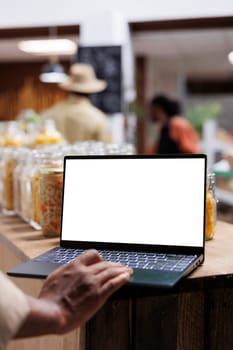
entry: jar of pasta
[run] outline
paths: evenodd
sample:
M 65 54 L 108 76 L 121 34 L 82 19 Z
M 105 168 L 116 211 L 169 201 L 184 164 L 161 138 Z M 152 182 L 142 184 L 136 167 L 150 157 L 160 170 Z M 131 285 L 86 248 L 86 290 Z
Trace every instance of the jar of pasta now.
M 21 213 L 21 217 L 25 222 L 29 223 L 31 218 L 32 209 L 32 196 L 30 184 L 30 175 L 33 164 L 33 153 L 31 152 L 25 156 L 25 160 L 21 175 L 20 187 L 21 191 L 20 197 L 21 203 L 20 202 Z
M 41 217 L 40 210 L 41 210 L 40 201 L 40 195 L 39 180 L 40 172 L 44 169 L 58 169 L 62 168 L 63 162 L 63 158 L 61 153 L 55 152 L 50 152 L 49 150 L 45 151 L 41 151 L 37 150 L 39 151 L 34 152 L 34 164 L 31 170 L 30 178 L 30 182 L 32 197 L 32 213 L 30 223 L 32 227 L 38 230 L 41 229 L 41 225 L 40 221 Z
M 16 149 L 14 148 L 9 147 L 4 150 L 2 169 L 2 184 L 3 186 L 2 191 L 3 213 L 7 215 L 14 215 L 14 198 L 13 181 L 13 177 L 14 171 L 16 164 Z
M 40 223 L 39 210 L 39 171 L 42 161 L 42 160 L 39 153 L 34 153 L 34 163 L 31 170 L 30 175 L 30 185 L 32 202 L 31 213 L 30 224 L 34 229 L 39 230 L 41 229 Z
M 45 237 L 52 237 L 60 235 L 61 223 L 62 201 L 63 175 L 63 168 L 56 168 L 41 168 L 39 176 L 39 187 L 40 209 L 40 221 L 42 232 Z
M 205 239 L 208 240 L 212 239 L 214 236 L 216 224 L 217 216 L 217 204 L 215 192 L 215 175 L 212 173 L 208 173 L 207 177 L 207 181 L 206 202 L 206 214 L 205 235 Z
M 22 174 L 24 170 L 27 163 L 27 160 L 30 153 L 30 150 L 26 148 L 22 148 L 18 150 L 16 164 L 13 175 L 13 180 L 14 200 L 14 210 L 17 215 L 22 216 L 22 201 L 21 197 L 22 193 L 21 186 L 21 182 Z

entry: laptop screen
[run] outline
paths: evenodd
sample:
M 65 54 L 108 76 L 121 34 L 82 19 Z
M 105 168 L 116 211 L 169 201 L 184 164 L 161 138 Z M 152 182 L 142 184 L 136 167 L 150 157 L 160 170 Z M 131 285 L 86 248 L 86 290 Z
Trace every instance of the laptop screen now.
M 62 230 L 61 239 L 67 241 L 120 243 L 150 245 L 165 245 L 199 247 L 203 247 L 203 239 L 205 204 L 205 156 L 195 157 L 135 157 L 98 158 L 92 157 L 66 157 L 63 200 Z

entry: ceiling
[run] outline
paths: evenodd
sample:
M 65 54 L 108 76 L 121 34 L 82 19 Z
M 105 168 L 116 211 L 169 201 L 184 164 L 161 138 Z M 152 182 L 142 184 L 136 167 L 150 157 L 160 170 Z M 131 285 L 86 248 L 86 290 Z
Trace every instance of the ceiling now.
M 133 40 L 135 52 L 142 55 L 146 55 L 153 58 L 158 67 L 169 72 L 176 71 L 178 70 L 190 75 L 214 75 L 225 75 L 233 73 L 233 67 L 229 62 L 227 56 L 230 51 L 233 51 L 233 29 L 209 29 L 207 30 L 182 30 L 157 32 L 135 33 Z
M 168 72 L 172 72 L 179 71 L 189 75 L 211 75 L 213 74 L 226 76 L 233 73 L 233 66 L 228 62 L 227 55 L 233 48 L 233 29 L 224 29 L 185 30 L 134 32 L 133 34 L 133 46 L 136 55 L 142 55 L 154 60 L 159 68 Z M 43 58 L 24 53 L 18 50 L 17 44 L 20 39 L 14 39 L 0 40 L 0 62 L 14 62 L 41 61 Z M 77 43 L 79 38 L 74 35 L 65 36 Z

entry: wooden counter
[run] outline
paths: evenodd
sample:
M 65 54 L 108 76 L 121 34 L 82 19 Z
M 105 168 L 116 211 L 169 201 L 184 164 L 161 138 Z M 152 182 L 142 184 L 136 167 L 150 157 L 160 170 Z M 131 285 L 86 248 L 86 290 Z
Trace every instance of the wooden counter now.
M 206 254 L 204 264 L 189 276 L 181 281 L 176 288 L 169 291 L 164 291 L 151 288 L 122 288 L 98 313 L 83 329 L 73 332 L 66 336 L 56 337 L 52 336 L 14 342 L 9 345 L 7 349 L 28 350 L 58 349 L 113 350 L 148 350 L 152 349 L 167 350 L 233 350 L 233 344 L 233 226 L 219 221 L 214 239 L 206 243 Z M 59 239 L 44 239 L 40 231 L 35 231 L 17 217 L 7 217 L 0 214 L 0 268 L 5 271 L 19 263 L 34 257 L 59 244 Z M 36 296 L 43 281 L 30 279 L 19 279 L 13 278 L 14 282 L 26 292 Z

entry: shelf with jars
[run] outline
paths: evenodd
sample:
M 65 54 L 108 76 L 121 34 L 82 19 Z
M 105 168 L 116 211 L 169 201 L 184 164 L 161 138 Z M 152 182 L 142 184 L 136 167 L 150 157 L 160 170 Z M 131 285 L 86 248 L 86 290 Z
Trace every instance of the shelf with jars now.
M 1 211 L 6 215 L 18 215 L 21 219 L 29 224 L 36 230 L 40 230 L 45 237 L 59 236 L 60 232 L 63 182 L 63 159 L 65 155 L 112 155 L 117 154 L 126 155 L 135 153 L 135 147 L 131 144 L 124 144 L 120 145 L 114 144 L 106 144 L 101 142 L 89 141 L 84 142 L 77 142 L 73 144 L 63 144 L 41 145 L 35 148 L 25 147 L 0 147 L 0 203 Z

